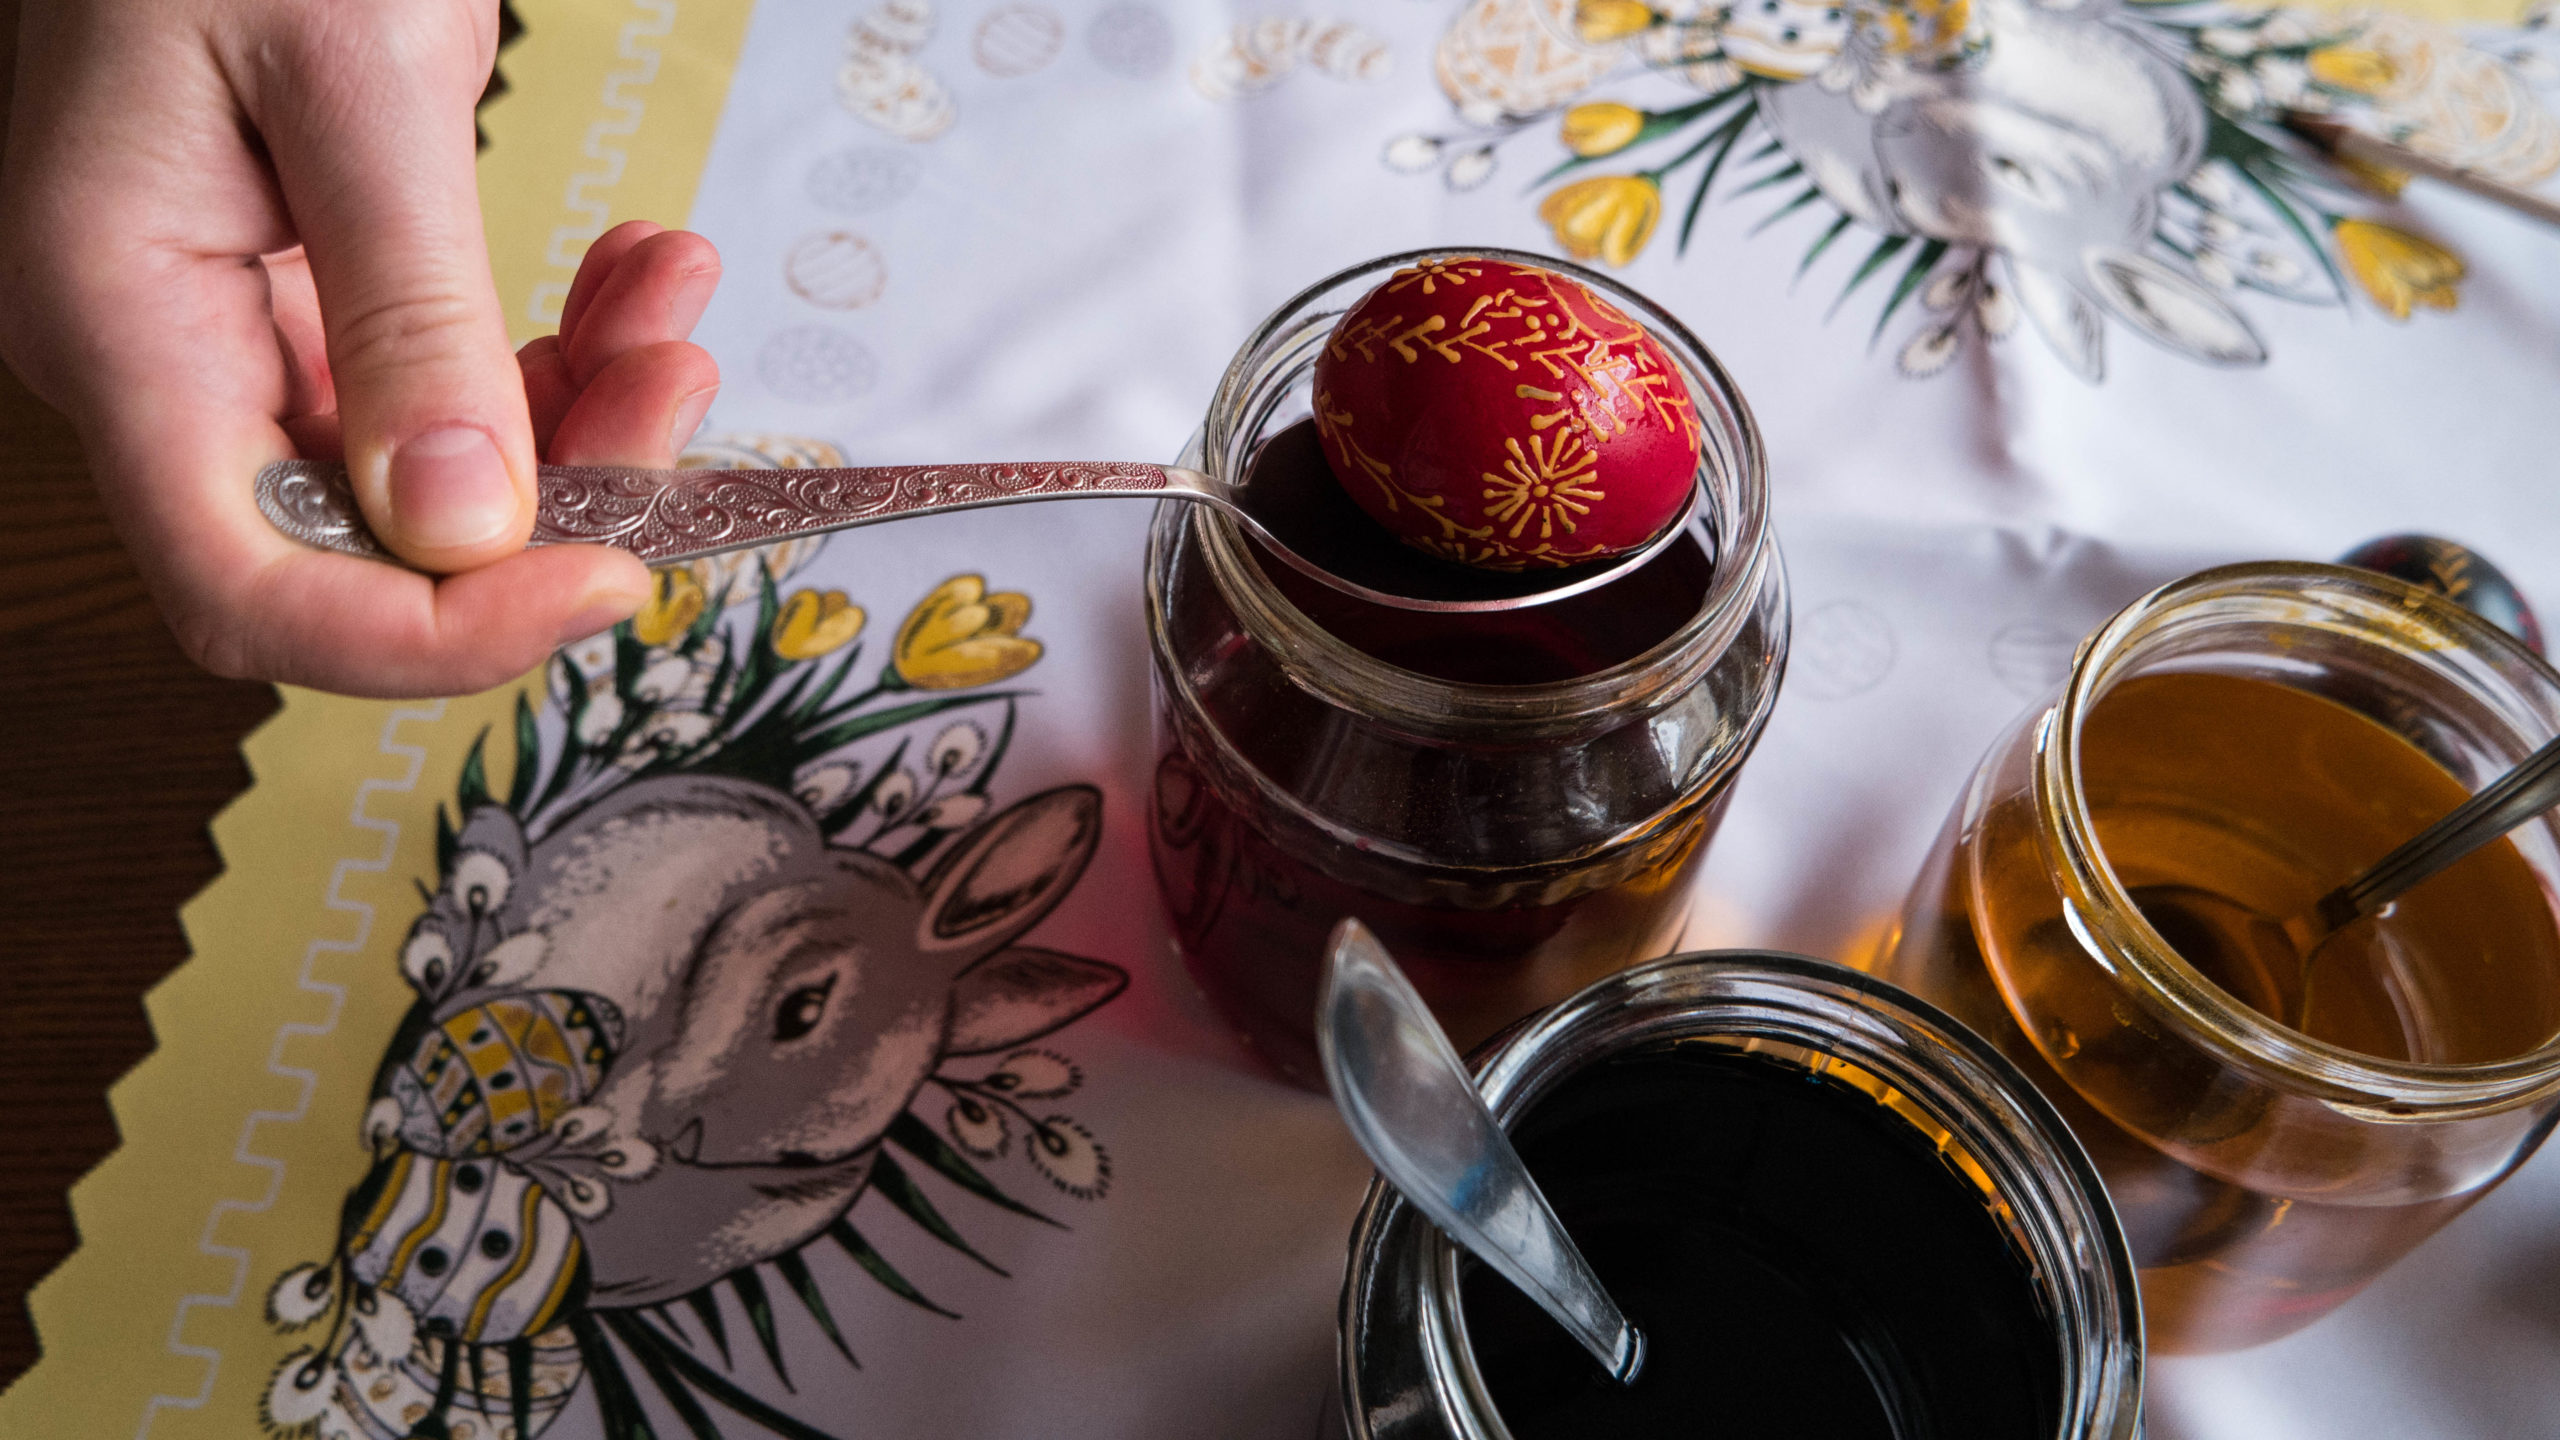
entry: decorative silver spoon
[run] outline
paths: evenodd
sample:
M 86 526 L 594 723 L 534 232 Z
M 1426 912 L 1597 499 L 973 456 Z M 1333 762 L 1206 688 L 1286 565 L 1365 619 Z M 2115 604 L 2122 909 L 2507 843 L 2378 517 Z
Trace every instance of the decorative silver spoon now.
M 1439 613 L 1481 613 L 1539 605 L 1591 590 L 1634 570 L 1678 537 L 1697 512 L 1697 492 L 1680 518 L 1641 552 L 1578 566 L 1508 573 L 1433 560 L 1405 546 L 1359 509 L 1329 476 L 1276 466 L 1238 486 L 1194 470 L 1151 464 L 1062 462 L 843 468 L 674 470 L 546 465 L 539 467 L 537 519 L 530 544 L 595 543 L 620 547 L 651 563 L 669 563 L 790 538 L 900 518 L 1004 504 L 1072 498 L 1166 498 L 1207 503 L 1230 515 L 1277 558 L 1312 579 L 1376 605 Z M 255 479 L 259 509 L 286 535 L 319 548 L 396 562 L 366 527 L 341 464 L 298 460 L 270 463 Z
M 1644 1344 L 1561 1226 L 1424 1002 L 1374 936 L 1356 920 L 1344 919 L 1332 932 L 1315 1036 L 1329 1087 L 1354 1137 L 1388 1182 L 1453 1240 L 1500 1273 L 1559 1323 L 1619 1382 L 1632 1382 L 1643 1364 Z

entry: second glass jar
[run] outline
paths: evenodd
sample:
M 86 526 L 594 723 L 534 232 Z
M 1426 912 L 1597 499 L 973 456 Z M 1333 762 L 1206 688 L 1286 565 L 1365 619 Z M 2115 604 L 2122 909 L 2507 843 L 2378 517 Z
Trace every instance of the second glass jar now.
M 1238 352 L 1183 463 L 1231 479 L 1293 442 L 1310 412 L 1310 370 L 1337 316 L 1401 267 L 1480 255 L 1564 271 L 1646 326 L 1684 372 L 1702 431 L 1699 508 L 1690 533 L 1632 576 L 1573 600 L 1490 616 L 1436 616 L 1364 607 L 1267 562 L 1232 521 L 1208 508 L 1168 502 L 1156 515 L 1146 564 L 1158 755 L 1150 828 L 1155 869 L 1188 970 L 1229 1020 L 1284 1075 L 1318 1084 L 1310 1030 L 1324 938 L 1344 915 L 1360 917 L 1398 958 L 1462 1049 L 1599 976 L 1671 950 L 1684 927 L 1695 868 L 1777 696 L 1788 636 L 1785 577 L 1767 518 L 1762 446 L 1746 405 L 1716 360 L 1668 313 L 1605 277 L 1546 258 L 1491 251 L 1430 251 L 1390 257 L 1333 276 L 1281 307 Z

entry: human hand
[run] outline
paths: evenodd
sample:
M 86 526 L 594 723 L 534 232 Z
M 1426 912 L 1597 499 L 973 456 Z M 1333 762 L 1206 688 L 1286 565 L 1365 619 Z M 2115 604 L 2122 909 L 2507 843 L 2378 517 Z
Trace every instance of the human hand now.
M 495 4 L 446 0 L 352 8 L 295 0 L 30 0 L 21 11 L 19 83 L 0 180 L 0 356 L 77 425 L 110 513 L 184 648 L 210 670 L 368 695 L 452 693 L 495 685 L 537 664 L 550 649 L 625 617 L 648 595 L 647 571 L 628 555 L 597 546 L 519 548 L 531 528 L 536 454 L 564 463 L 669 464 L 717 389 L 716 366 L 685 339 L 717 280 L 717 257 L 700 238 L 635 222 L 598 239 L 579 270 L 557 339 L 537 340 L 511 361 L 487 264 L 474 185 L 473 108 L 495 52 Z M 278 534 L 253 507 L 249 480 L 263 464 L 297 453 L 345 457 L 370 526 L 394 551 L 442 578 L 302 548 Z

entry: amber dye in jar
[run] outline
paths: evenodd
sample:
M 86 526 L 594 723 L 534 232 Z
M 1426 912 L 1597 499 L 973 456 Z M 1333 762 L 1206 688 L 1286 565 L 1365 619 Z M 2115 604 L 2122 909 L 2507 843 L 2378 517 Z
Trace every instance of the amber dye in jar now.
M 1635 572 L 1566 601 L 1489 615 L 1425 614 L 1364 604 L 1269 560 L 1229 520 L 1198 506 L 1160 509 L 1147 562 L 1158 750 L 1149 839 L 1159 883 L 1188 972 L 1242 1036 L 1284 1076 L 1318 1084 L 1311 1030 L 1324 939 L 1343 916 L 1357 916 L 1381 937 L 1461 1046 L 1612 971 L 1671 949 L 1685 924 L 1690 883 L 1734 777 L 1773 705 L 1787 635 L 1783 577 L 1767 527 L 1756 433 L 1729 382 L 1675 320 L 1599 276 L 1579 277 L 1645 322 L 1682 366 L 1704 426 L 1699 509 L 1688 530 Z M 1412 256 L 1338 275 L 1282 309 L 1239 355 L 1184 463 L 1345 511 L 1344 524 L 1378 529 L 1332 482 L 1311 424 L 1306 378 L 1337 310 Z M 1377 532 L 1385 564 L 1443 565 Z
M 2208 574 L 2143 601 L 2087 646 L 2058 710 L 2032 716 L 1993 750 L 1923 877 L 1881 972 L 1945 1006 L 1998 1042 L 2055 1101 L 2106 1176 L 2138 1263 L 2154 1346 L 2172 1350 L 2226 1350 L 2287 1334 L 2339 1305 L 2478 1198 L 2540 1142 L 2560 1094 L 2560 856 L 2541 822 L 2475 852 L 2384 909 L 2323 939 L 2296 917 L 2523 756 L 2560 721 L 2560 678 L 2505 638 L 2398 583 L 2300 565 Z

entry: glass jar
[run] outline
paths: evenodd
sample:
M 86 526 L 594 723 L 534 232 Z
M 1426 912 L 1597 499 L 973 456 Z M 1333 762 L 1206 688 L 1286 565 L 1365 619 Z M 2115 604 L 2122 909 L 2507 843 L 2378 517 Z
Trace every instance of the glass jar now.
M 1414 252 L 1368 263 L 1324 280 L 1280 308 L 1238 351 L 1182 464 L 1235 479 L 1311 418 L 1310 371 L 1336 318 L 1397 269 L 1425 260 L 1475 254 L 1563 270 L 1647 326 L 1684 373 L 1704 435 L 1691 532 L 1630 577 L 1574 599 L 1493 616 L 1426 615 L 1363 605 L 1262 559 L 1231 519 L 1207 507 L 1168 502 L 1155 517 L 1146 566 L 1158 761 L 1149 834 L 1156 871 L 1189 972 L 1235 1027 L 1286 1077 L 1320 1085 L 1310 1032 L 1325 938 L 1344 915 L 1358 916 L 1395 954 L 1462 1046 L 1608 972 L 1671 949 L 1685 925 L 1691 879 L 1735 777 L 1774 705 L 1788 640 L 1784 574 L 1767 521 L 1761 443 L 1744 402 L 1716 360 L 1670 315 L 1606 277 L 1542 257 L 1479 250 Z
M 1681 954 L 1608 977 L 1503 1037 L 1475 1060 L 1479 1089 L 1507 1129 L 1569 1077 L 1608 1060 L 1672 1045 L 1713 1045 L 1771 1057 L 1850 1084 L 1887 1105 L 1974 1186 L 2005 1236 L 2053 1339 L 2049 1400 L 2056 1440 L 2130 1440 L 2141 1433 L 2143 1329 L 2133 1265 L 2100 1180 L 2057 1113 L 2001 1054 L 1937 1010 L 1875 979 L 1824 961 L 1772 952 L 1730 951 Z M 1356 1220 L 1340 1314 L 1338 1421 L 1354 1440 L 1509 1440 L 1468 1332 L 1461 1271 L 1472 1266 L 1431 1223 L 1378 1181 Z M 1917 1336 L 1872 1336 L 1870 1381 L 1883 1391 Z M 1819 1249 L 1824 1201 L 1840 1202 L 1844 1212 L 1894 1203 L 1894 1195 L 1807 1193 L 1807 1224 Z M 1805 1256 L 1807 1276 L 1838 1264 L 1837 1257 Z
M 2144 596 L 2085 642 L 2056 700 L 2026 713 L 1992 748 L 1964 791 L 1881 955 L 1879 973 L 1940 1005 L 1991 1039 L 2056 1102 L 2106 1177 L 2138 1260 L 2155 1349 L 2221 1351 L 2280 1337 L 2327 1313 L 2479 1197 L 2533 1152 L 2560 1105 L 2560 966 L 2534 937 L 2560 888 L 2560 846 L 2547 816 L 2512 833 L 2508 895 L 2529 923 L 2495 930 L 2451 979 L 2409 973 L 2390 980 L 2420 1001 L 2398 1058 L 2314 1038 L 2311 960 L 2250 1002 L 2218 942 L 2178 917 L 2199 913 L 2159 871 L 2163 863 L 2210 866 L 2230 887 L 2256 883 L 2253 866 L 2333 841 L 2339 826 L 2260 826 L 2226 855 L 2192 843 L 2175 856 L 2119 815 L 2166 813 L 2125 788 L 2117 755 L 2208 755 L 2242 724 L 2228 705 L 2183 725 L 2140 729 L 2091 715 L 2130 681 L 2236 677 L 2344 706 L 2345 734 L 2433 760 L 2444 796 L 2403 805 L 2374 765 L 2351 763 L 2304 725 L 2285 732 L 2293 757 L 2252 745 L 2229 764 L 2180 771 L 2215 776 L 2181 822 L 2230 825 L 2293 772 L 2326 773 L 2374 832 L 2297 882 L 2278 913 L 2294 915 L 2560 730 L 2560 675 L 2509 636 L 2449 601 L 2384 576 L 2330 566 L 2270 563 L 2209 570 Z M 2446 1061 L 2465 1011 L 2502 1037 Z

